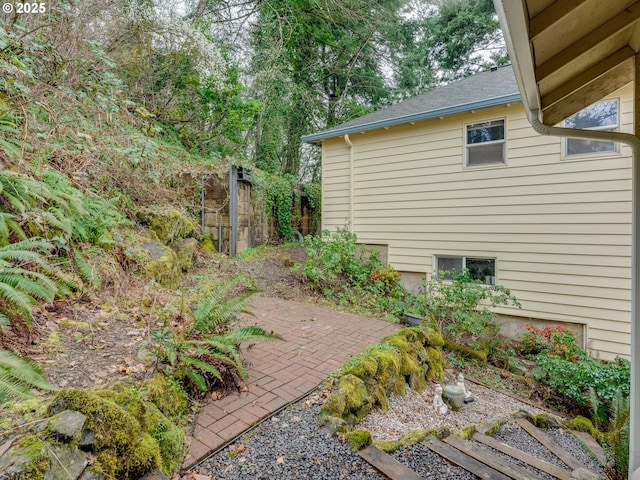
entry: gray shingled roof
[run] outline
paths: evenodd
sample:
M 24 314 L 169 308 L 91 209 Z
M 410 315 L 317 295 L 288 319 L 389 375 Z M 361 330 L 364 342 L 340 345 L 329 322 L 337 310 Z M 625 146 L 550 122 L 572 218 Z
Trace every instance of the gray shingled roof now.
M 301 137 L 304 142 L 311 143 L 351 133 L 360 132 L 446 115 L 485 108 L 520 101 L 521 98 L 512 68 L 508 65 L 493 70 L 475 74 L 463 79 L 435 89 L 410 99 L 371 113 L 323 131 Z

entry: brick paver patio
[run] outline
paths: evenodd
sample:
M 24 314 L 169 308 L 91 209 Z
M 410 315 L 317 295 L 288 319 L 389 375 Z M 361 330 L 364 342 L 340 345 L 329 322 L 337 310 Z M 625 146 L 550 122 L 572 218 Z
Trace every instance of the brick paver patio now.
M 316 306 L 275 298 L 258 297 L 253 301 L 255 317 L 246 317 L 246 321 L 282 335 L 287 342 L 268 342 L 255 345 L 242 356 L 248 363 L 248 391 L 230 395 L 219 400 L 211 401 L 202 408 L 198 416 L 194 432 L 183 467 L 188 468 L 247 429 L 261 419 L 312 390 L 351 357 L 359 354 L 368 346 L 377 343 L 386 336 L 398 330 L 399 325 L 348 313 L 342 313 Z

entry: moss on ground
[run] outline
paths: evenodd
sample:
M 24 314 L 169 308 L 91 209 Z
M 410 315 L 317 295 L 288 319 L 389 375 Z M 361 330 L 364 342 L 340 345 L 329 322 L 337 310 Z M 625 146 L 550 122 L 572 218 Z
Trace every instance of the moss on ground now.
M 356 430 L 345 434 L 346 440 L 354 451 L 358 451 L 372 443 L 372 437 L 370 432 L 366 430 Z
M 373 443 L 374 446 L 383 451 L 390 454 L 393 453 L 401 447 L 400 441 L 390 440 L 374 440 Z
M 144 383 L 141 390 L 146 392 L 150 401 L 153 402 L 162 413 L 171 419 L 175 419 L 181 416 L 186 410 L 188 403 L 188 395 L 180 387 L 176 382 L 163 374 L 158 373 Z
M 449 351 L 457 354 L 465 358 L 470 360 L 474 360 L 478 361 L 483 364 L 486 364 L 487 362 L 489 350 L 487 348 L 480 350 L 475 350 L 466 346 L 461 345 L 453 341 L 448 339 L 444 339 L 444 348 Z

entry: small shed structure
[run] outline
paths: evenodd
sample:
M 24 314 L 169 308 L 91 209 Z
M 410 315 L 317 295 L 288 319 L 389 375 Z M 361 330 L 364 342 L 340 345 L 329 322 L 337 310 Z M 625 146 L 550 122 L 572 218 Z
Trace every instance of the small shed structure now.
M 210 234 L 214 241 L 217 251 L 234 256 L 248 249 L 267 243 L 277 243 L 281 241 L 276 224 L 264 201 L 256 191 L 253 182 L 251 169 L 231 164 L 227 172 L 210 176 L 202 182 L 202 233 Z M 313 213 L 303 188 L 299 186 L 297 194 L 301 202 L 294 203 L 296 224 L 292 227 L 299 233 L 298 239 L 311 233 Z

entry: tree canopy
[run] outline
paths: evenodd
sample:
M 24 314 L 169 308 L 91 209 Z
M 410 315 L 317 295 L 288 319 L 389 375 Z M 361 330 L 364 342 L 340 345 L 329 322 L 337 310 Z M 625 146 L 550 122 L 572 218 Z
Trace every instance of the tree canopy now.
M 121 0 L 107 4 L 93 0 L 77 3 L 64 0 L 50 4 L 46 17 L 3 14 L 1 26 L 9 39 L 0 47 L 3 57 L 23 58 L 28 51 L 13 51 L 16 38 L 34 39 L 20 44 L 50 50 L 47 64 L 31 60 L 30 73 L 41 75 L 49 82 L 124 93 L 139 114 L 147 116 L 151 133 L 180 140 L 189 151 L 215 159 L 224 157 L 241 158 L 269 172 L 319 178 L 319 159 L 316 151 L 301 144 L 300 136 L 324 129 L 495 64 L 507 63 L 506 54 L 491 0 L 225 0 L 206 0 L 175 2 L 164 0 Z M 21 70 L 7 89 L 20 89 Z M 16 70 L 16 63 L 3 65 L 3 73 L 11 75 Z

